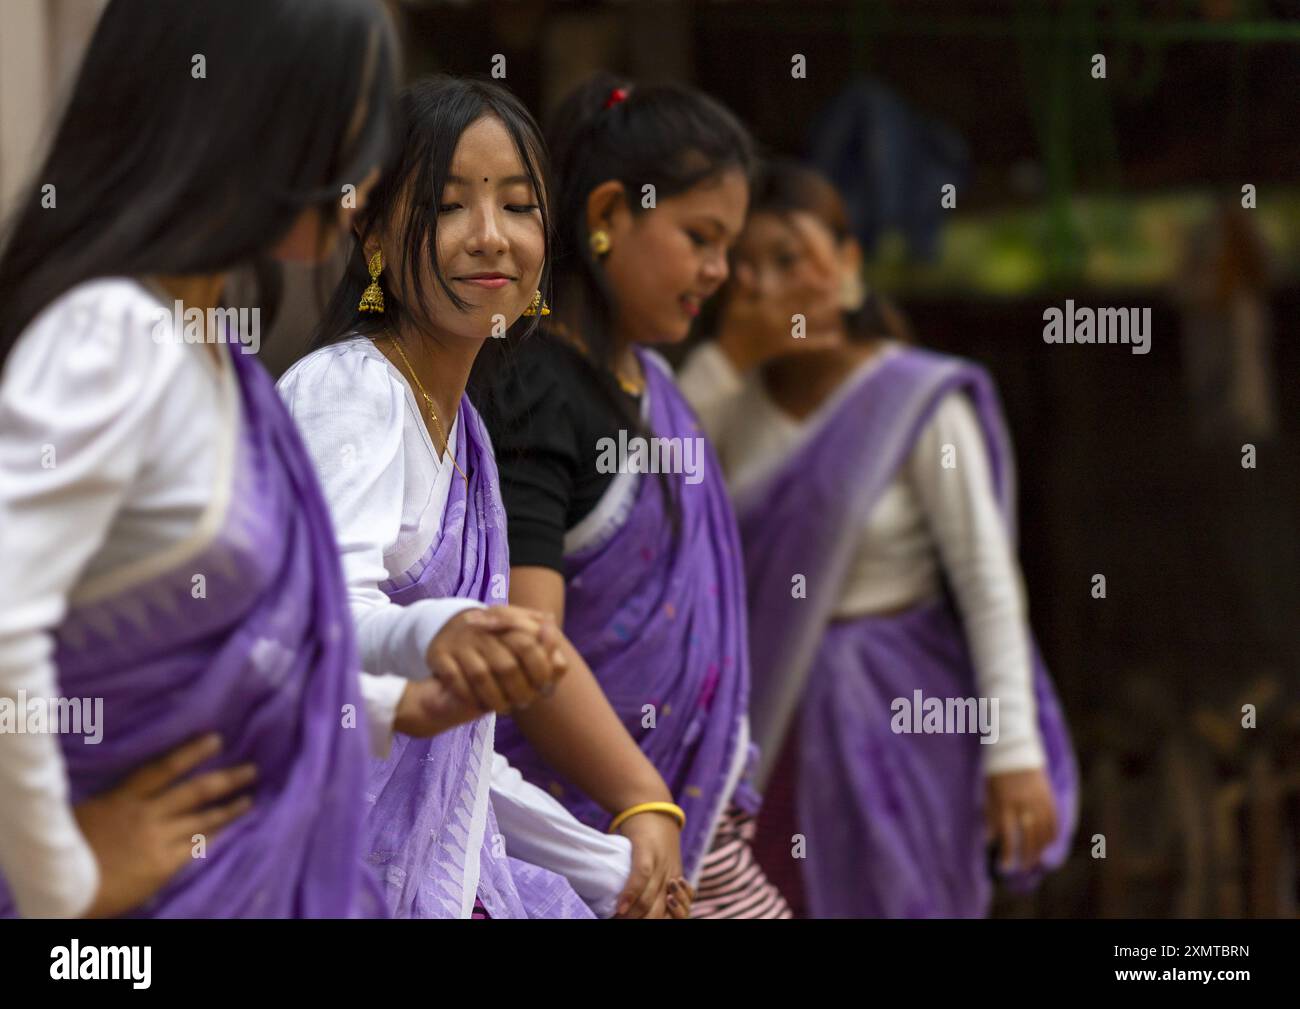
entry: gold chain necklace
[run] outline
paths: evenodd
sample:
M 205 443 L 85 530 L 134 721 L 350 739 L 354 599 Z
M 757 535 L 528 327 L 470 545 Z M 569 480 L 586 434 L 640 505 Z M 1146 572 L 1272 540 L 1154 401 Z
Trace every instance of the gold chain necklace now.
M 397 338 L 393 337 L 393 345 L 400 355 L 426 404 L 431 418 L 443 440 L 443 454 L 447 453 L 449 446 L 449 440 L 442 428 L 436 413 L 434 401 L 424 388 Z M 454 453 L 450 459 L 468 487 L 468 478 L 457 462 Z
M 553 332 L 569 343 L 572 347 L 589 360 L 591 360 L 590 354 L 586 347 L 572 331 L 562 323 L 554 322 L 549 324 Z M 615 369 L 611 373 L 623 391 L 632 396 L 640 396 L 645 390 L 644 380 L 634 381 L 619 374 Z

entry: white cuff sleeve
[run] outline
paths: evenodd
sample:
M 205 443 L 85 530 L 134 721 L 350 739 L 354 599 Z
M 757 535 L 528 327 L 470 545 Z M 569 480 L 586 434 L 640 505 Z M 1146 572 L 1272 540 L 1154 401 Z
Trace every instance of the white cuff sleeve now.
M 1045 767 L 1046 757 L 1036 730 L 1030 734 L 1021 734 L 981 747 L 983 758 L 983 772 L 985 776 L 1007 772 L 1037 769 Z
M 382 759 L 388 756 L 391 750 L 397 708 L 409 681 L 403 677 L 390 674 L 373 675 L 363 672 L 361 676 L 361 691 L 371 743 L 371 752 L 374 757 Z
M 412 680 L 426 678 L 429 674 L 426 656 L 430 644 L 450 619 L 466 609 L 484 607 L 478 600 L 451 597 L 421 600 L 406 606 L 387 604 L 365 609 L 355 608 L 353 612 L 358 636 L 358 644 L 363 666 L 378 673 L 392 673 Z
M 615 913 L 618 899 L 631 873 L 631 842 L 621 835 L 605 834 L 583 824 L 549 794 L 524 780 L 521 774 L 501 755 L 494 751 L 492 756 L 491 797 L 499 828 L 506 840 L 507 851 L 513 856 L 564 876 L 597 916 L 610 919 Z

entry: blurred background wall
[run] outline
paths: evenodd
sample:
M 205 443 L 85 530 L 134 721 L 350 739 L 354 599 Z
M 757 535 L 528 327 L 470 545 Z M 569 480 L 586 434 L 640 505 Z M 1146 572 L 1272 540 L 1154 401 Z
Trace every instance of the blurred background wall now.
M 1002 915 L 1295 915 L 1300 901 L 1300 609 L 1297 542 L 1300 409 L 1300 142 L 1294 97 L 1300 93 L 1300 4 L 1291 0 L 882 0 L 858 3 L 775 0 L 408 2 L 397 3 L 409 73 L 490 74 L 496 56 L 505 57 L 505 83 L 543 117 L 574 82 L 595 68 L 697 84 L 729 104 L 769 152 L 820 158 L 856 196 L 869 282 L 901 304 L 919 343 L 979 359 L 997 377 L 1017 447 L 1021 488 L 1021 541 L 1032 619 L 1072 720 L 1087 784 L 1076 855 L 1035 897 L 1002 899 Z M 102 3 L 97 0 L 5 0 L 0 39 L 0 200 L 12 201 Z M 1152 352 L 1134 356 L 1127 347 L 1045 345 L 1042 312 L 1065 303 L 1151 309 Z M 298 356 L 316 315 L 307 275 L 289 273 L 285 304 L 263 356 L 276 372 Z M 863 146 L 856 159 L 825 141 L 837 114 L 848 115 Z M 938 209 L 937 180 L 955 184 L 956 207 Z M 1255 705 L 1257 728 L 1242 728 L 1242 705 Z M 791 77 L 793 55 L 806 57 L 807 77 Z M 1106 576 L 1106 598 L 1091 594 L 1095 574 Z M 1106 78 L 1092 77 L 1095 55 L 1106 56 Z M 1092 857 L 1096 835 L 1106 836 L 1106 858 Z M 1242 467 L 1245 445 L 1256 448 L 1255 468 Z M 1254 208 L 1242 208 L 1244 185 L 1254 186 Z
M 36 164 L 60 97 L 66 93 L 83 51 L 106 0 L 5 0 L 0 25 L 0 213 L 6 213 Z

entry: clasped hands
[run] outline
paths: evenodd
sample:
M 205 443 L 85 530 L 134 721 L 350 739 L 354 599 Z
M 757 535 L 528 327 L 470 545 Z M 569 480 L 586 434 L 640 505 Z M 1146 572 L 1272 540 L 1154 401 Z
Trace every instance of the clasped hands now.
M 464 610 L 452 617 L 432 640 L 425 655 L 430 677 L 409 682 L 397 706 L 394 729 L 409 736 L 428 737 L 492 712 L 505 715 L 526 708 L 540 696 L 549 696 L 567 669 L 563 635 L 552 615 L 520 606 L 504 605 Z

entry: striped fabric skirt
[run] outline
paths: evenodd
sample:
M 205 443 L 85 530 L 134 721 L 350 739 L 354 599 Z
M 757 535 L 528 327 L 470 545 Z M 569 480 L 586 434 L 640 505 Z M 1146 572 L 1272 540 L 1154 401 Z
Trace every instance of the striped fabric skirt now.
M 704 858 L 691 911 L 691 918 L 792 918 L 792 912 L 782 895 L 764 873 L 754 856 L 753 843 L 755 832 L 755 819 L 732 804 L 727 810 L 715 836 L 712 849 Z
M 691 918 L 792 918 L 792 912 L 782 895 L 768 879 L 754 857 L 753 846 L 755 823 L 753 818 L 733 805 L 726 812 L 715 836 L 713 847 L 704 859 L 691 912 Z M 489 919 L 490 915 L 480 900 L 476 898 L 471 919 Z

